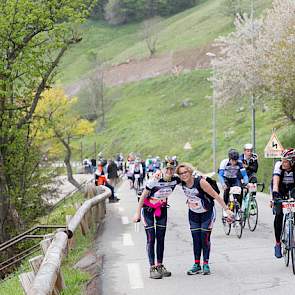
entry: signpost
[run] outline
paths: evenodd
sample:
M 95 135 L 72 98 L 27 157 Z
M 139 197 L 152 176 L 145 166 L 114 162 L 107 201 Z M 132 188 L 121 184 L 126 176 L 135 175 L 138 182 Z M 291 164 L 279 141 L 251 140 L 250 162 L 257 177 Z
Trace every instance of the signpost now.
M 264 157 L 267 158 L 280 158 L 281 155 L 284 149 L 280 142 L 279 141 L 275 133 L 276 132 L 273 132 L 269 141 L 266 146 L 264 150 Z

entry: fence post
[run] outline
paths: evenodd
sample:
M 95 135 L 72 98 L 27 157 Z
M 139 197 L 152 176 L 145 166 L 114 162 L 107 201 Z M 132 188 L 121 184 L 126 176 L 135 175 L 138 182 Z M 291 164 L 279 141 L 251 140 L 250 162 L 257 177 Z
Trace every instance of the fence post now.
M 75 245 L 75 243 L 74 234 L 71 239 L 68 239 L 67 252 L 68 254 L 69 250 L 70 250 L 74 249 Z M 66 215 L 66 225 L 68 226 L 69 223 L 72 217 L 71 215 Z
M 34 278 L 35 277 L 34 272 L 25 272 L 27 273 L 22 273 L 19 275 L 19 279 L 22 287 L 26 295 L 29 294 Z
M 60 270 L 57 274 L 56 282 L 54 287 L 53 294 L 59 294 L 61 290 L 65 288 L 64 278 L 63 277 L 61 273 L 61 271 Z M 41 248 L 43 252 L 44 256 L 45 255 L 52 241 L 52 238 L 48 238 L 40 242 Z

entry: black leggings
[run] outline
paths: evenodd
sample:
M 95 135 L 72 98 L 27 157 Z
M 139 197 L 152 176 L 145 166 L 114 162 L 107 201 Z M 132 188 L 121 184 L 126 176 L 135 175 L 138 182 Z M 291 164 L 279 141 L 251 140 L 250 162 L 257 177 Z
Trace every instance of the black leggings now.
M 283 214 L 282 210 L 280 209 L 281 212 L 277 214 L 277 213 L 275 214 L 274 223 L 275 238 L 277 243 L 280 243 L 282 230 L 283 220 L 284 215 Z
M 161 265 L 163 261 L 164 249 L 165 235 L 166 231 L 167 217 L 167 207 L 161 207 L 161 217 L 154 217 L 154 209 L 149 207 L 142 207 L 142 220 L 145 227 L 146 234 L 147 238 L 147 245 L 146 247 L 150 265 L 152 266 L 155 265 L 155 241 L 156 243 L 156 249 L 157 263 Z

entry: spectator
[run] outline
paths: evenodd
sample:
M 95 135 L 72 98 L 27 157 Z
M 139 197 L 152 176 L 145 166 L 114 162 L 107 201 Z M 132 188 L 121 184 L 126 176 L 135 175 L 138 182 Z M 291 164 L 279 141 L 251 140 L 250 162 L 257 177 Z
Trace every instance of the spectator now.
M 114 194 L 114 187 L 107 182 L 107 179 L 104 173 L 103 167 L 101 163 L 99 162 L 98 161 L 98 166 L 95 172 L 95 184 L 96 186 L 103 185 L 107 187 L 111 190 L 111 197 L 109 197 L 109 202 L 112 203 L 118 202 L 119 200 Z
M 115 187 L 118 181 L 118 168 L 116 164 L 113 160 L 109 160 L 108 163 L 107 168 L 107 172 L 109 183 L 114 187 Z

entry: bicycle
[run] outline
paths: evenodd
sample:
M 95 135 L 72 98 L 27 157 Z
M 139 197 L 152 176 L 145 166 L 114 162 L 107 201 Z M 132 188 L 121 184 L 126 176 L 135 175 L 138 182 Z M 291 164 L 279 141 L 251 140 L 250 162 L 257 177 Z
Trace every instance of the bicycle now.
M 250 181 L 245 193 L 243 197 L 242 203 L 243 221 L 243 227 L 245 227 L 247 221 L 249 229 L 249 230 L 253 232 L 256 228 L 258 223 L 258 215 L 259 217 L 258 205 L 256 199 L 257 188 L 258 186 L 262 186 L 261 192 L 264 192 L 263 191 L 265 187 L 264 183 L 257 183 L 257 181 L 256 177 L 253 177 Z
M 240 197 L 241 193 L 241 187 L 237 186 L 234 186 L 230 188 L 229 197 L 229 206 L 228 204 L 229 209 L 233 211 L 234 215 L 232 221 L 228 221 L 226 216 L 225 218 L 224 213 L 222 215 L 222 220 L 224 231 L 226 235 L 229 235 L 232 227 L 235 229 L 236 234 L 238 238 L 242 238 L 243 226 L 243 218 L 242 213 L 238 199 Z
M 290 256 L 290 252 L 291 254 L 292 266 L 293 274 L 295 274 L 295 223 L 294 213 L 295 211 L 295 187 L 293 190 L 289 192 L 289 199 L 285 200 L 279 200 L 279 201 L 282 205 L 283 215 L 284 213 L 283 228 L 281 236 L 284 260 L 287 268 L 289 266 Z

